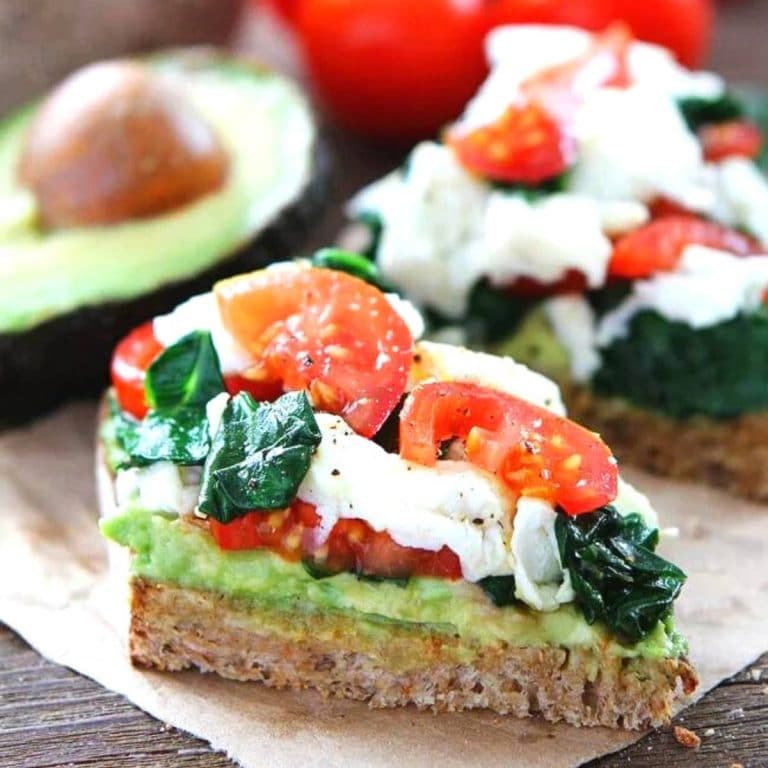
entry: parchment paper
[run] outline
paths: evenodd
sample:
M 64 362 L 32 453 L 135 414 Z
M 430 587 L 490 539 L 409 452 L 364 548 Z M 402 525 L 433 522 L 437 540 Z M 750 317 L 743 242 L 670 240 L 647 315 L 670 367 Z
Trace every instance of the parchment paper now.
M 94 407 L 76 404 L 26 429 L 0 435 L 0 617 L 41 653 L 121 693 L 150 714 L 205 739 L 246 766 L 335 766 L 364 765 L 523 766 L 555 768 L 575 765 L 623 747 L 640 736 L 602 729 L 581 729 L 478 712 L 436 715 L 408 710 L 370 710 L 359 702 L 325 701 L 316 694 L 272 691 L 255 684 L 237 683 L 198 673 L 166 674 L 135 671 L 126 659 L 123 593 L 108 579 L 104 544 L 97 531 L 92 451 L 95 413 Z M 662 515 L 662 526 L 679 526 L 680 538 L 665 541 L 662 551 L 686 569 L 690 577 L 677 608 L 678 621 L 691 640 L 693 658 L 700 668 L 703 692 L 757 658 L 768 646 L 768 510 L 706 489 L 663 481 L 633 472 L 627 475 L 649 494 Z

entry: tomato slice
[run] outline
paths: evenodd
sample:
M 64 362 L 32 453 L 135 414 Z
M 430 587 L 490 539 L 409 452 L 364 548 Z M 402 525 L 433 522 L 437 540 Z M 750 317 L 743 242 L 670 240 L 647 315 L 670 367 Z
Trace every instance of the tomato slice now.
M 470 383 L 454 382 L 433 382 L 420 385 L 411 392 L 404 405 L 400 422 L 400 453 L 406 459 L 426 465 L 435 465 L 441 444 L 455 438 L 464 439 L 467 460 L 495 474 L 517 495 L 541 498 L 559 506 L 571 515 L 590 512 L 614 500 L 617 493 L 618 471 L 610 450 L 597 435 L 571 421 L 511 395 Z
M 266 548 L 291 561 L 308 560 L 319 570 L 328 573 L 350 572 L 384 578 L 402 578 L 416 575 L 459 580 L 462 575 L 459 558 L 446 546 L 437 551 L 406 547 L 397 544 L 388 533 L 375 531 L 364 521 L 357 519 L 346 519 L 337 521 L 324 544 L 318 546 L 314 531 L 321 521 L 312 505 L 297 500 L 289 509 L 272 512 L 253 511 L 224 525 L 209 517 L 208 524 L 212 535 L 221 549 L 233 551 Z
M 342 416 L 356 432 L 368 438 L 375 434 L 398 403 L 407 385 L 413 347 L 413 337 L 405 322 L 378 289 L 348 274 L 331 270 L 297 267 L 263 270 L 221 282 L 214 288 L 224 325 L 243 348 L 251 353 L 263 371 L 262 381 L 279 381 L 286 390 L 308 389 L 316 407 Z
M 589 51 L 577 59 L 551 68 L 522 83 L 520 100 L 510 105 L 497 121 L 462 134 L 448 133 L 447 142 L 453 148 L 460 163 L 473 172 L 493 180 L 509 183 L 536 184 L 562 174 L 576 159 L 576 143 L 568 128 L 585 93 L 602 86 L 625 87 L 631 82 L 627 62 L 627 56 L 632 37 L 629 29 L 624 24 L 614 24 L 596 38 Z
M 616 242 L 609 267 L 609 272 L 612 276 L 627 278 L 644 278 L 661 271 L 671 271 L 675 269 L 686 246 L 695 244 L 728 251 L 737 255 L 746 255 L 760 251 L 762 247 L 751 238 L 727 227 L 692 216 L 672 215 L 657 219 L 625 235 Z
M 133 330 L 119 342 L 114 351 L 111 363 L 111 377 L 118 401 L 122 409 L 140 420 L 145 416 L 149 408 L 145 395 L 144 384 L 147 369 L 163 350 L 163 345 L 155 338 L 152 321 L 149 321 Z
M 733 157 L 742 157 L 753 159 L 759 155 L 762 147 L 762 133 L 757 125 L 749 121 L 737 120 L 703 126 L 699 131 L 699 137 L 703 147 L 705 159 L 710 162 L 718 162 Z
M 510 105 L 496 122 L 476 129 L 462 136 L 449 134 L 448 142 L 455 152 L 460 163 L 469 170 L 490 179 L 511 183 L 536 184 L 563 173 L 575 160 L 576 146 L 572 139 L 564 135 L 556 120 L 540 105 L 533 103 L 525 105 Z
M 571 293 L 582 293 L 586 291 L 588 286 L 586 277 L 581 271 L 570 269 L 558 281 L 551 283 L 543 283 L 532 278 L 522 277 L 504 288 L 512 295 L 531 299 Z

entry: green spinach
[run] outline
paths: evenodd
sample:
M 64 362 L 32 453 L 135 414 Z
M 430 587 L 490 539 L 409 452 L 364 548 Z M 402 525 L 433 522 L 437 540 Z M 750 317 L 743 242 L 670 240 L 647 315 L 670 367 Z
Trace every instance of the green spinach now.
M 514 575 L 507 575 L 505 576 L 488 576 L 476 582 L 486 593 L 494 604 L 498 607 L 503 607 L 517 602 L 515 595 L 516 585 Z
M 215 436 L 205 464 L 199 505 L 201 510 L 218 521 L 226 523 L 253 510 L 279 509 L 287 506 L 295 499 L 296 493 L 309 468 L 312 455 L 321 441 L 321 434 L 305 392 L 289 392 L 272 403 L 257 403 L 248 393 L 240 393 L 229 401 L 223 413 L 221 424 Z
M 209 332 L 195 331 L 185 336 L 162 352 L 150 366 L 147 372 L 145 387 L 148 402 L 151 408 L 164 411 L 182 407 L 204 406 L 211 399 L 224 390 L 219 360 Z
M 743 413 L 764 411 L 768 406 L 768 309 L 764 306 L 749 314 L 741 314 L 732 319 L 707 328 L 695 329 L 684 323 L 673 322 L 652 311 L 639 312 L 630 322 L 628 334 L 601 350 L 602 362 L 591 383 L 594 390 L 600 395 L 622 397 L 633 403 L 681 420 L 700 414 L 718 419 L 735 417 Z
M 376 264 L 364 256 L 352 252 L 334 248 L 327 248 L 317 251 L 310 260 L 314 266 L 345 272 L 366 282 L 385 292 L 395 292 L 393 288 L 383 279 Z
M 611 505 L 591 513 L 575 516 L 558 513 L 555 528 L 561 561 L 568 570 L 576 597 L 588 622 L 603 621 L 617 634 L 633 642 L 640 640 L 652 631 L 668 614 L 686 579 L 684 571 L 654 553 L 658 540 L 658 531 L 649 529 L 637 514 L 624 517 Z
M 187 335 L 163 351 L 149 368 L 145 385 L 147 397 L 152 409 L 143 420 L 137 420 L 120 410 L 113 401 L 112 414 L 114 439 L 120 451 L 114 454 L 119 467 L 142 466 L 163 460 L 186 465 L 202 465 L 211 447 L 205 404 L 225 389 L 218 358 L 209 333 L 197 331 Z

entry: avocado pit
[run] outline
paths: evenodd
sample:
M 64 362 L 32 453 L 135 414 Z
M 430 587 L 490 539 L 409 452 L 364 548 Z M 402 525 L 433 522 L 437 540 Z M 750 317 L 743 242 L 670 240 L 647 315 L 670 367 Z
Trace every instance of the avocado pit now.
M 105 225 L 158 215 L 175 209 L 220 189 L 227 177 L 229 158 L 217 135 L 177 85 L 138 62 L 112 61 L 89 65 L 69 76 L 48 96 L 28 130 L 17 170 L 18 181 L 35 196 L 40 223 L 48 229 Z

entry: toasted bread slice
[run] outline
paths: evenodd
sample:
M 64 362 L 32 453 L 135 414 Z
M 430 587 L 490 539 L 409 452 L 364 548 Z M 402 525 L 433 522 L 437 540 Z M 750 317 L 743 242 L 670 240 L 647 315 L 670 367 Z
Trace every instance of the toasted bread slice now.
M 468 641 L 449 628 L 427 624 L 378 621 L 372 631 L 371 617 L 353 612 L 338 612 L 304 604 L 289 612 L 258 602 L 133 576 L 130 581 L 129 654 L 134 665 L 166 671 L 194 668 L 239 681 L 256 681 L 275 688 L 313 689 L 325 696 L 344 697 L 368 702 L 373 707 L 415 706 L 440 712 L 484 708 L 521 717 L 533 715 L 577 725 L 640 729 L 667 723 L 682 700 L 696 688 L 699 678 L 686 658 L 624 658 L 609 654 L 598 647 L 526 646 Z M 97 467 L 102 515 L 110 515 L 115 507 L 112 477 L 101 455 Z M 125 562 L 123 549 L 110 544 L 115 553 L 116 578 L 125 579 Z
M 485 708 L 519 717 L 539 715 L 550 721 L 564 721 L 576 725 L 639 729 L 668 723 L 680 693 L 691 693 L 698 683 L 695 671 L 686 659 L 625 659 L 603 656 L 598 649 L 568 649 L 560 647 L 478 647 L 472 661 L 457 661 L 459 639 L 416 625 L 412 628 L 388 627 L 386 643 L 373 643 L 358 634 L 355 619 L 330 613 L 284 614 L 257 605 L 241 603 L 221 595 L 135 579 L 131 589 L 130 653 L 134 665 L 171 671 L 193 667 L 239 681 L 257 681 L 276 688 L 315 689 L 324 695 L 368 701 L 373 707 L 392 707 L 412 704 L 418 708 L 445 711 Z M 306 632 L 301 643 L 294 638 L 298 625 Z

